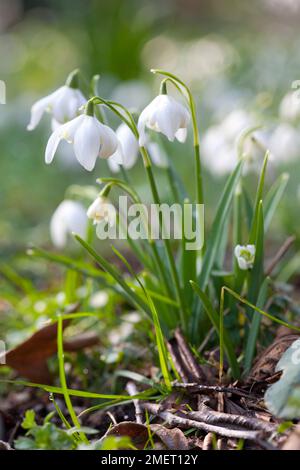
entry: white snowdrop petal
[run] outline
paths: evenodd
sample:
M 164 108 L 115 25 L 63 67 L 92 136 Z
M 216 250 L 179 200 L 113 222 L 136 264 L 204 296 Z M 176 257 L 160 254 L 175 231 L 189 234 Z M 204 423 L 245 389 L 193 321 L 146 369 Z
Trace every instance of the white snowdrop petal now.
M 56 152 L 58 146 L 61 139 L 61 130 L 59 127 L 57 130 L 53 132 L 48 141 L 45 152 L 45 160 L 46 164 L 50 164 L 52 161 Z
M 123 165 L 125 169 L 130 169 L 135 163 L 137 159 L 138 155 L 138 142 L 135 136 L 129 127 L 123 122 L 116 131 L 116 135 L 119 141 L 121 148 L 121 153 L 118 149 L 115 155 L 119 158 L 120 162 L 115 158 L 116 162 Z
M 100 145 L 100 132 L 95 118 L 90 116 L 85 116 L 84 119 L 76 131 L 74 137 L 74 149 L 75 155 L 80 164 L 88 171 L 93 171 L 99 153 Z
M 99 154 L 100 158 L 106 159 L 113 155 L 117 150 L 118 148 L 118 140 L 114 131 L 109 127 L 105 125 L 99 123 L 100 127 L 99 127 L 101 134 L 101 141 L 100 150 Z
M 39 123 L 44 113 L 51 105 L 53 101 L 53 97 L 56 93 L 49 95 L 39 100 L 32 106 L 31 111 L 31 117 L 30 122 L 27 127 L 27 131 L 28 129 L 30 131 L 35 129 Z
M 243 257 L 238 257 L 237 259 L 239 267 L 242 270 L 246 270 L 248 269 L 248 265 L 246 261 Z
M 116 161 L 113 158 L 113 156 L 107 159 L 107 160 L 109 168 L 112 173 L 118 173 L 120 170 L 120 164 Z
M 181 143 L 184 143 L 186 141 L 187 135 L 187 129 L 185 128 L 181 128 L 177 130 L 175 134 L 176 139 Z

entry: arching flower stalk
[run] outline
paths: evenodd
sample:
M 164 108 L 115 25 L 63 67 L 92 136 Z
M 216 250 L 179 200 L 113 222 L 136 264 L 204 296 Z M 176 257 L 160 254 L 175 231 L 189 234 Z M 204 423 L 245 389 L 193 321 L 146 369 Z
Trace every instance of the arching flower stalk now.
M 195 159 L 196 179 L 196 201 L 199 205 L 204 203 L 203 192 L 202 169 L 200 154 L 200 150 L 199 133 L 196 112 L 196 108 L 195 104 L 194 99 L 190 90 L 186 84 L 180 79 L 175 75 L 160 69 L 151 69 L 152 73 L 161 75 L 166 77 L 164 81 L 165 83 L 169 81 L 180 91 L 187 101 L 190 110 L 193 132 L 193 142 Z

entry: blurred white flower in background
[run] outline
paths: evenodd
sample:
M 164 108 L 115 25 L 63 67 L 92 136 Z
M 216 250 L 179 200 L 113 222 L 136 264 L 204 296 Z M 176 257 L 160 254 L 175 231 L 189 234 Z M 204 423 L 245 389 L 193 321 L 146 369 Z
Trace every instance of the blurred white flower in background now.
M 290 124 L 286 123 L 282 123 L 277 126 L 273 132 L 270 138 L 269 146 L 270 150 L 274 156 L 274 164 L 282 164 L 287 163 L 294 160 L 300 156 L 300 134 L 299 130 L 295 128 Z
M 48 141 L 45 154 L 45 160 L 47 164 L 51 163 L 61 140 L 65 140 L 73 145 L 75 155 L 80 164 L 88 171 L 93 171 L 98 157 L 106 159 L 113 155 L 117 151 L 118 145 L 118 140 L 116 135 L 111 128 L 99 122 L 95 117 L 84 114 L 79 116 L 63 125 L 59 127 L 53 132 Z
M 93 308 L 102 308 L 107 305 L 109 298 L 109 296 L 107 292 L 103 290 L 99 291 L 98 291 L 92 294 L 89 301 L 89 305 Z
M 151 160 L 154 165 L 160 168 L 167 168 L 169 164 L 168 163 L 168 158 L 163 148 L 156 142 L 149 142 L 146 146 L 147 149 Z
M 135 324 L 139 323 L 141 320 L 140 314 L 137 312 L 131 312 L 125 315 L 122 315 L 122 323 L 118 327 L 114 329 L 109 332 L 109 340 L 112 345 L 118 345 L 122 342 L 126 340 L 133 332 L 135 328 Z
M 238 162 L 236 146 L 238 139 L 243 131 L 252 127 L 254 122 L 252 117 L 245 111 L 238 109 L 239 110 L 232 111 L 220 124 L 209 127 L 204 134 L 202 141 L 202 153 L 204 164 L 214 176 L 222 176 L 228 174 L 234 169 Z M 245 151 L 245 157 L 248 156 L 250 164 L 250 156 L 251 147 L 249 143 L 247 153 Z M 246 171 L 252 167 L 249 166 Z
M 174 141 L 175 137 L 181 143 L 185 142 L 187 135 L 187 127 L 190 121 L 190 115 L 188 110 L 179 102 L 172 97 L 166 94 L 160 94 L 154 98 L 148 106 L 141 113 L 138 120 L 139 142 L 141 146 L 145 145 L 147 141 L 145 131 L 146 126 L 150 129 L 163 134 L 167 137 L 169 141 Z
M 74 232 L 82 237 L 85 236 L 87 228 L 87 218 L 86 211 L 83 205 L 78 202 L 70 200 L 64 200 L 57 208 L 53 214 L 50 223 L 50 233 L 53 244 L 60 249 L 67 245 L 68 235 Z
M 51 114 L 53 118 L 52 123 L 52 129 L 55 130 L 60 125 L 71 120 L 80 114 L 79 108 L 80 108 L 86 103 L 86 99 L 79 89 L 64 85 L 54 92 L 47 96 L 37 101 L 31 108 L 31 120 L 27 127 L 30 131 L 36 128 L 45 112 L 47 112 Z
M 293 122 L 299 120 L 300 116 L 300 100 L 298 94 L 298 92 L 294 91 L 289 91 L 283 98 L 280 104 L 279 109 L 279 114 L 280 118 L 284 120 Z
M 247 244 L 249 245 L 238 245 L 235 247 L 234 254 L 237 260 L 240 269 L 243 270 L 247 270 L 252 268 L 254 263 L 255 257 L 255 245 Z
M 217 35 L 210 35 L 199 39 L 183 42 L 164 35 L 159 35 L 149 40 L 145 45 L 142 52 L 142 59 L 147 68 L 162 68 L 170 71 L 179 76 L 184 76 L 187 83 L 194 82 L 198 84 L 201 80 L 206 79 L 223 74 L 234 64 L 238 62 L 239 58 L 237 51 L 225 38 Z M 180 54 L 177 53 L 180 49 Z

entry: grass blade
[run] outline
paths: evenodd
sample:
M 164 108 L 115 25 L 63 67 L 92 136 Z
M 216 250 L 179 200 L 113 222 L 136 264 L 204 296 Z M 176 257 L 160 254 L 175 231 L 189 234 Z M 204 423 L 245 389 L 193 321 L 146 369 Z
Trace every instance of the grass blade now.
M 222 340 L 224 347 L 232 372 L 233 378 L 238 379 L 240 375 L 240 370 L 239 365 L 237 361 L 235 352 L 231 341 L 229 336 L 226 331 L 220 332 L 220 315 L 217 312 L 213 307 L 209 298 L 200 288 L 195 282 L 191 281 L 192 287 L 201 300 L 205 311 L 211 323 L 220 337 L 220 333 L 222 334 Z

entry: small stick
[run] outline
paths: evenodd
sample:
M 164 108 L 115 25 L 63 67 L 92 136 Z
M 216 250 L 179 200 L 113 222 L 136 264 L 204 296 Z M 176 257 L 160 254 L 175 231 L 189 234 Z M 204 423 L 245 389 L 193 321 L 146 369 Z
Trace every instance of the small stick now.
M 171 339 L 171 340 L 167 342 L 167 347 L 172 359 L 177 372 L 178 372 L 179 377 L 185 382 L 189 380 L 189 378 L 186 370 L 185 369 L 184 364 L 182 364 L 182 359 L 178 345 L 176 340 L 175 339 Z
M 229 393 L 240 396 L 244 397 L 253 398 L 259 398 L 254 395 L 239 389 L 232 387 L 218 386 L 203 385 L 196 383 L 189 383 L 187 382 L 183 383 L 177 382 L 173 382 L 172 385 L 174 388 L 187 390 L 191 392 L 206 394 L 221 393 Z
M 267 269 L 266 270 L 266 276 L 268 276 L 272 273 L 276 266 L 284 256 L 296 239 L 296 237 L 295 236 L 291 236 L 287 238 L 287 239 L 279 249 L 275 256 L 274 257 L 271 261 Z
M 266 433 L 272 433 L 276 431 L 276 426 L 271 423 L 255 418 L 249 417 L 242 415 L 229 414 L 213 410 L 206 405 L 202 404 L 200 411 L 184 412 L 184 413 L 188 418 L 205 422 L 209 424 L 217 425 L 222 424 L 230 424 L 234 426 L 246 428 L 252 430 L 258 430 L 262 431 Z
M 226 437 L 240 439 L 245 439 L 255 441 L 261 436 L 261 431 L 236 430 L 232 430 L 225 427 L 212 425 L 194 420 L 181 417 L 171 413 L 167 411 L 160 411 L 160 406 L 150 403 L 143 403 L 142 406 L 153 414 L 161 418 L 167 423 L 172 426 L 177 426 L 181 427 L 185 429 L 194 428 L 204 431 L 208 433 L 210 432 Z
M 213 438 L 214 434 L 210 432 L 211 433 L 207 433 L 203 441 L 202 450 L 211 450 L 213 446 Z
M 113 414 L 109 411 L 106 411 L 106 413 L 109 417 L 113 424 L 113 425 L 117 425 L 117 421 Z
M 185 340 L 180 330 L 176 328 L 174 335 L 182 355 L 183 360 L 187 367 L 195 378 L 197 380 L 204 380 L 207 378 L 206 377 L 201 367 L 195 359 L 195 358 Z
M 138 399 L 133 399 L 133 403 L 135 408 L 136 422 L 139 424 L 143 424 L 143 416 L 144 418 L 143 412 Z M 138 394 L 138 391 L 136 387 L 135 383 L 130 381 L 130 382 L 127 383 L 126 388 L 126 389 L 130 396 L 133 396 Z

